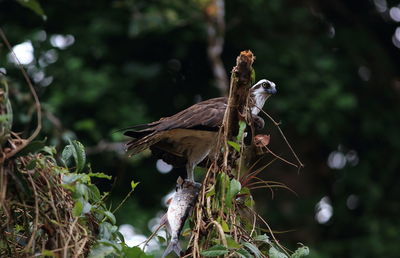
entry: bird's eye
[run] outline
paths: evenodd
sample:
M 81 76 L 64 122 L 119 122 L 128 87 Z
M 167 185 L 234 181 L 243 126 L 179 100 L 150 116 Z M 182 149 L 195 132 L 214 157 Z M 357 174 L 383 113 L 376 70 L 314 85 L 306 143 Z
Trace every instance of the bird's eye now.
M 263 84 L 262 82 L 262 87 L 267 88 L 270 86 L 265 82 Z

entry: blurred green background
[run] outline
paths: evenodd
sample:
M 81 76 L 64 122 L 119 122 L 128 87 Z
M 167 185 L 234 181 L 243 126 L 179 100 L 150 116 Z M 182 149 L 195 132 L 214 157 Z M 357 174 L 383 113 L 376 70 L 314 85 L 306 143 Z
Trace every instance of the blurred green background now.
M 119 223 L 133 225 L 136 236 L 149 235 L 158 214 L 165 209 L 163 197 L 173 189 L 175 180 L 183 171 L 163 172 L 169 169 L 146 153 L 128 159 L 123 149 L 124 138 L 115 130 L 132 125 L 149 122 L 175 113 L 199 101 L 222 95 L 213 72 L 218 62 L 207 55 L 215 42 L 211 29 L 225 29 L 223 51 L 220 57 L 228 76 L 240 51 L 251 48 L 257 58 L 254 66 L 258 79 L 266 78 L 277 83 L 278 94 L 269 100 L 264 109 L 278 121 L 305 166 L 301 171 L 281 162 L 273 164 L 261 174 L 264 179 L 281 181 L 298 193 L 298 197 L 287 191 L 275 190 L 273 196 L 266 190 L 254 191 L 258 210 L 275 231 L 290 231 L 276 235 L 282 243 L 293 250 L 300 241 L 311 248 L 311 257 L 399 257 L 400 232 L 400 2 L 383 0 L 345 1 L 243 0 L 219 1 L 197 0 L 158 0 L 41 1 L 43 12 L 36 6 L 38 14 L 12 0 L 0 0 L 0 24 L 34 83 L 43 106 L 44 116 L 41 138 L 61 149 L 68 138 L 78 138 L 87 148 L 93 169 L 114 175 L 114 182 L 97 182 L 104 191 L 111 191 L 110 204 L 115 206 L 130 191 L 130 180 L 141 181 L 133 196 L 116 214 Z M 7 74 L 10 83 L 15 120 L 14 131 L 28 132 L 34 128 L 34 108 L 28 89 L 7 48 L 3 43 L 0 47 L 0 71 Z M 272 124 L 268 121 L 263 133 L 271 134 L 271 149 L 291 161 L 296 161 Z

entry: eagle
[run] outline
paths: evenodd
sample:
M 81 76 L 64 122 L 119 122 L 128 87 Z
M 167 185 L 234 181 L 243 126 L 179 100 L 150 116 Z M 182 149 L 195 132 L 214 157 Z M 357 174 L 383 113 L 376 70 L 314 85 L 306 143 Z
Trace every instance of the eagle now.
M 132 138 L 127 144 L 127 151 L 132 155 L 136 154 L 150 148 L 153 154 L 162 159 L 166 162 L 176 167 L 183 163 L 186 167 L 187 175 L 187 180 L 194 182 L 194 168 L 207 157 L 212 160 L 215 155 L 214 151 L 217 139 L 217 134 L 222 123 L 228 100 L 227 97 L 219 97 L 200 102 L 174 115 L 168 117 L 164 117 L 156 121 L 146 124 L 129 127 L 125 129 L 124 135 Z M 258 114 L 269 97 L 277 92 L 275 83 L 263 78 L 250 88 L 250 106 L 252 115 L 256 125 L 261 128 L 264 126 L 264 122 Z

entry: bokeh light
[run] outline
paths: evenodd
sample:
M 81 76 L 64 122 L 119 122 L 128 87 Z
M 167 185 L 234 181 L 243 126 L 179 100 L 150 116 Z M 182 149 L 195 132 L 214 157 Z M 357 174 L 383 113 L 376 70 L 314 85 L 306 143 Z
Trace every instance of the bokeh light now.
M 323 224 L 327 223 L 331 218 L 333 214 L 333 208 L 330 201 L 329 197 L 325 196 L 316 204 L 316 210 L 315 219 L 316 219 L 318 223 Z
M 171 172 L 171 171 L 173 167 L 169 164 L 165 162 L 161 159 L 158 159 L 156 163 L 156 167 L 159 172 L 163 174 L 167 174 L 167 173 Z
M 34 49 L 32 44 L 31 41 L 27 41 L 16 45 L 12 48 L 13 52 L 8 55 L 8 57 L 9 61 L 15 64 L 18 64 L 18 61 L 22 64 L 25 65 L 30 64 L 34 59 Z M 16 56 L 18 60 L 16 60 L 15 57 Z

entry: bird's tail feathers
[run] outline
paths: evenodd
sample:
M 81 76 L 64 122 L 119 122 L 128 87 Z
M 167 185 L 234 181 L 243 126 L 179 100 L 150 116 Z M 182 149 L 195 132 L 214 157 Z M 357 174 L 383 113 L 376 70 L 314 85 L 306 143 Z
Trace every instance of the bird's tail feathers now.
M 152 127 L 157 125 L 161 122 L 159 120 L 157 121 L 151 122 L 151 123 L 135 125 L 133 126 L 123 128 L 116 131 L 117 132 L 129 130 L 140 130 Z
M 154 133 L 154 130 L 148 129 L 143 129 L 145 130 L 136 131 L 132 131 L 134 130 L 124 132 L 124 135 L 130 137 L 135 138 L 137 139 L 142 138 L 152 133 L 153 131 Z
M 152 145 L 158 142 L 161 138 L 161 134 L 156 132 L 153 132 L 141 138 L 131 140 L 131 141 L 127 143 L 127 150 L 131 156 L 138 153 L 146 149 Z
M 125 135 L 130 136 L 130 135 L 125 134 L 133 131 L 133 132 L 137 132 L 146 130 L 159 124 L 160 123 L 159 119 L 158 121 L 150 122 L 152 123 L 142 124 L 136 125 L 123 128 L 117 130 L 112 132 L 113 134 L 116 133 L 124 131 L 131 130 L 127 132 L 124 132 Z

